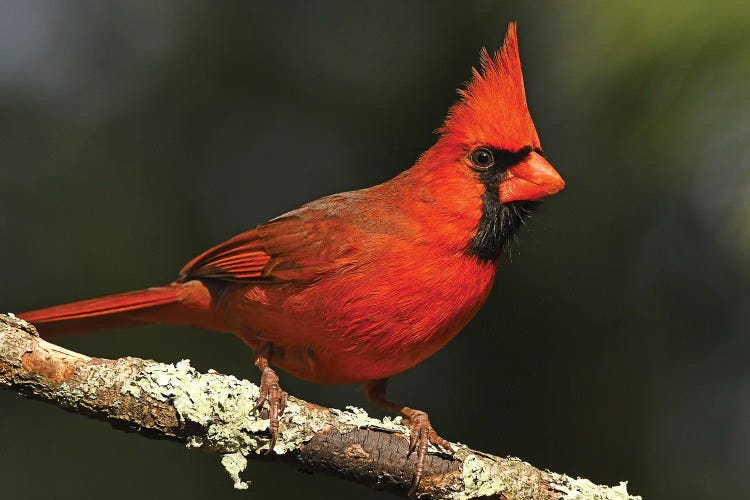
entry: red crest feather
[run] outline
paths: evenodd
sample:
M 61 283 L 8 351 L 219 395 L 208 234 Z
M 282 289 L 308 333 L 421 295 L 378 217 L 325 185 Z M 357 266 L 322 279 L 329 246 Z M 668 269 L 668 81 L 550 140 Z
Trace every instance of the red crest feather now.
M 470 149 L 478 145 L 487 145 L 510 150 L 517 150 L 526 146 L 539 147 L 539 140 L 527 107 L 517 40 L 516 24 L 510 22 L 502 48 L 492 56 L 483 48 L 480 55 L 481 72 L 474 67 L 472 79 L 466 84 L 466 88 L 459 91 L 461 99 L 451 107 L 444 125 L 440 130 L 445 140 Z

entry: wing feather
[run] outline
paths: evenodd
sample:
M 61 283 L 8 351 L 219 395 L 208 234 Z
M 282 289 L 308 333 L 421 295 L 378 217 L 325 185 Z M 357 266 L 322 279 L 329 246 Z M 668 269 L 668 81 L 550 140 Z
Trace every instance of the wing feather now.
M 263 279 L 263 269 L 271 258 L 264 250 L 256 228 L 238 235 L 229 240 L 210 249 L 199 255 L 182 268 L 180 275 L 181 279 L 210 278 L 232 280 Z
M 343 221 L 337 217 L 327 217 L 324 209 L 307 206 L 243 233 L 198 255 L 181 270 L 180 279 L 206 278 L 245 282 L 308 282 L 336 269 L 338 259 L 349 254 L 353 248 L 347 237 L 348 232 Z

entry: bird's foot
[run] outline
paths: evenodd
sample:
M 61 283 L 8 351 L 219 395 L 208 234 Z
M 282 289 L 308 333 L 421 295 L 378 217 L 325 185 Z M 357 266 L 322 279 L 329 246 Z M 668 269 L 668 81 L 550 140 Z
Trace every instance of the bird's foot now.
M 416 457 L 417 459 L 412 480 L 409 496 L 414 498 L 422 478 L 424 470 L 428 447 L 430 443 L 440 447 L 453 455 L 454 450 L 449 442 L 438 435 L 433 428 L 426 413 L 422 411 L 409 408 L 403 408 L 402 413 L 407 416 L 409 420 L 410 436 L 409 455 L 416 451 Z
M 272 453 L 277 440 L 279 432 L 279 418 L 283 413 L 286 407 L 288 398 L 288 393 L 280 388 L 279 383 L 279 378 L 272 368 L 266 366 L 262 371 L 259 395 L 256 403 L 254 407 L 255 412 L 261 409 L 267 401 L 268 402 L 269 412 L 269 431 L 271 438 L 267 453 Z

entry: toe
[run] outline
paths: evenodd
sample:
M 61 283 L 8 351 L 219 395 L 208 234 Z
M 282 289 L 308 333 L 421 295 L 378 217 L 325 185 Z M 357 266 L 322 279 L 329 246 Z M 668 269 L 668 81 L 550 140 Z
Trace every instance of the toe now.
M 266 367 L 263 371 L 261 379 L 260 389 L 258 399 L 254 407 L 255 412 L 260 410 L 267 401 L 268 407 L 269 425 L 268 429 L 271 437 L 267 454 L 272 452 L 278 438 L 280 424 L 279 419 L 287 406 L 288 394 L 280 388 L 278 376 L 270 367 Z
M 410 423 L 410 432 L 409 455 L 416 451 L 416 461 L 409 496 L 413 498 L 416 496 L 420 483 L 424 473 L 427 454 L 430 443 L 440 447 L 451 453 L 455 452 L 449 442 L 438 435 L 433 429 L 426 413 L 418 410 L 411 410 L 409 417 Z

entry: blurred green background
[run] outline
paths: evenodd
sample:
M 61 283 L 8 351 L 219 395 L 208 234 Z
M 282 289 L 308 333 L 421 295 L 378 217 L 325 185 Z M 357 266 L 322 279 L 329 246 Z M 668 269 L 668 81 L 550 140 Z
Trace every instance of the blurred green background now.
M 498 48 L 509 20 L 517 20 L 529 105 L 547 155 L 569 184 L 565 191 L 548 202 L 502 267 L 493 294 L 472 324 L 438 355 L 392 381 L 391 396 L 428 412 L 441 435 L 496 454 L 520 456 L 534 465 L 611 484 L 629 479 L 631 491 L 653 499 L 741 498 L 750 465 L 750 104 L 750 9 L 742 1 L 522 2 L 284 2 L 30 2 L 0 1 L 0 310 L 18 311 L 168 282 L 199 251 L 316 197 L 380 183 L 406 168 L 434 141 L 433 135 L 483 47 Z M 283 465 L 252 463 L 245 476 L 254 482 L 249 492 L 234 492 L 216 457 L 110 430 L 108 426 L 3 392 L 0 396 L 0 483 L 8 498 L 242 498 L 380 498 L 382 494 L 320 475 L 305 475 Z M 258 380 L 249 351 L 234 337 L 185 328 L 148 327 L 67 340 L 64 345 L 100 357 L 136 355 L 170 362 L 189 357 L 195 365 Z M 379 415 L 353 387 L 319 387 L 282 375 L 283 386 L 293 394 L 326 405 L 358 404 Z

